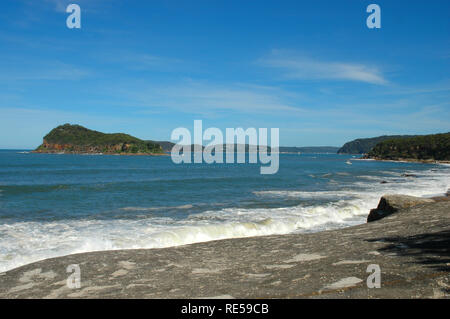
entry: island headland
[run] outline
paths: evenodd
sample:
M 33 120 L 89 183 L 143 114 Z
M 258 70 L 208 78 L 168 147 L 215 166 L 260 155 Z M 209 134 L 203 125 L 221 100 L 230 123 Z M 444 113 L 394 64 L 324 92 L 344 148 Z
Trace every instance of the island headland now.
M 367 138 L 360 138 L 347 142 L 340 148 L 337 151 L 338 154 L 366 154 L 376 145 L 381 142 L 385 140 L 397 138 L 396 139 L 408 138 L 416 135 L 384 135 L 382 136 Z
M 375 145 L 363 158 L 381 160 L 408 161 L 412 161 L 428 163 L 450 163 L 450 132 L 447 133 L 417 136 L 406 138 L 397 138 L 387 139 Z
M 433 163 L 450 163 L 450 132 L 446 133 L 425 135 L 405 135 L 383 136 L 368 138 L 357 139 L 346 143 L 338 150 L 338 154 L 353 154 L 362 155 L 361 159 L 368 159 L 384 161 L 399 161 L 410 162 Z
M 124 133 L 117 133 L 109 134 L 91 130 L 79 125 L 64 124 L 53 129 L 43 138 L 43 142 L 37 149 L 32 152 L 37 153 L 53 153 L 76 154 L 103 154 L 126 155 L 165 155 L 162 146 L 152 141 L 145 141 Z

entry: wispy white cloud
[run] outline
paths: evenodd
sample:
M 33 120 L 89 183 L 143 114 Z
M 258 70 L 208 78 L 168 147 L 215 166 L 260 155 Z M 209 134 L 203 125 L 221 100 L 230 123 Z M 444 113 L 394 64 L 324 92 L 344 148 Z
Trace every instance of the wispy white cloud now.
M 154 86 L 144 89 L 138 91 L 132 90 L 126 93 L 130 98 L 138 102 L 140 106 L 151 108 L 166 108 L 175 109 L 186 113 L 209 114 L 224 111 L 230 111 L 239 113 L 270 114 L 301 114 L 306 111 L 297 105 L 293 105 L 287 101 L 285 94 L 278 89 L 271 87 L 263 87 L 233 84 L 223 86 L 199 82 L 186 81 L 179 84 L 167 86 Z
M 436 83 L 427 83 L 419 85 L 399 85 L 391 86 L 388 90 L 384 90 L 381 94 L 386 95 L 406 95 L 409 97 L 412 95 L 423 95 L 430 94 L 434 95 L 439 94 L 448 94 L 450 91 L 450 83 L 449 79 L 445 79 L 447 80 L 440 81 Z
M 47 10 L 53 10 L 59 12 L 66 12 L 66 9 L 69 4 L 74 3 L 80 4 L 80 2 L 82 3 L 86 3 L 86 0 L 46 0 L 42 1 L 28 0 L 22 0 L 22 2 L 26 5 L 31 8 L 39 8 Z
M 383 75 L 380 69 L 376 67 L 362 64 L 354 63 L 331 61 L 324 61 L 301 55 L 295 55 L 282 51 L 274 50 L 269 56 L 261 59 L 257 62 L 262 66 L 276 68 L 282 70 L 284 78 L 308 80 L 326 79 L 335 80 L 348 80 L 380 85 L 387 84 L 388 82 Z
M 41 61 L 41 63 L 29 63 L 25 62 L 21 63 L 12 63 L 3 69 L 2 73 L 0 76 L 0 81 L 23 81 L 46 80 L 54 81 L 57 80 L 79 80 L 87 77 L 91 72 L 86 69 L 72 65 L 57 61 L 47 62 Z
M 100 63 L 113 63 L 116 68 L 119 67 L 134 71 L 157 70 L 170 72 L 174 71 L 178 72 L 183 69 L 186 69 L 186 64 L 181 59 L 161 56 L 153 54 L 132 52 L 124 50 L 120 50 L 96 55 L 97 58 L 101 59 Z
M 51 4 L 53 5 L 55 10 L 59 12 L 66 12 L 66 10 L 67 6 L 72 2 L 69 0 L 46 0 L 46 2 Z

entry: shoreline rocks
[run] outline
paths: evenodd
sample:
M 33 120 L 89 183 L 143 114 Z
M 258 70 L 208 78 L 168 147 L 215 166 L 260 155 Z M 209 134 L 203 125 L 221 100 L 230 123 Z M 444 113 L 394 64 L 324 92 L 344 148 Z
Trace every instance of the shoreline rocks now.
M 410 163 L 431 164 L 450 164 L 450 160 L 443 160 L 427 159 L 423 159 L 403 158 L 392 158 L 388 159 L 379 157 L 369 156 L 366 154 L 359 158 L 361 160 L 373 160 L 383 162 L 395 162 Z
M 383 218 L 397 212 L 402 209 L 404 209 L 422 204 L 431 203 L 435 202 L 435 199 L 417 197 L 413 196 L 405 195 L 393 194 L 395 195 L 386 195 L 382 196 L 376 209 L 371 209 L 367 218 L 367 222 L 372 222 Z

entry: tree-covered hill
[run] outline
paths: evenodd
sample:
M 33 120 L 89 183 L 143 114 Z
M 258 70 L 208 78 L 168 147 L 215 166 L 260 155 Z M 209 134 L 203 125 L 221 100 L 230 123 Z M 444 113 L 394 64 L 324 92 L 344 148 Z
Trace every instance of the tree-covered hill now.
M 393 139 L 386 140 L 379 143 L 368 153 L 367 157 L 369 158 L 393 160 L 409 159 L 410 160 L 433 160 L 450 161 L 450 133 L 446 133 L 429 135 L 417 136 L 409 138 Z
M 144 141 L 127 134 L 119 133 L 108 134 L 88 129 L 79 125 L 64 124 L 55 128 L 43 138 L 43 144 L 36 149 L 36 152 L 47 153 L 63 152 L 66 153 L 94 153 L 117 154 L 144 154 L 163 153 L 162 149 L 160 145 L 156 143 L 148 141 Z
M 390 136 L 386 135 L 382 136 L 370 138 L 362 138 L 351 141 L 346 143 L 338 150 L 337 154 L 365 154 L 369 152 L 372 148 L 380 142 L 390 139 L 395 138 L 409 138 L 414 136 L 412 135 L 394 135 Z

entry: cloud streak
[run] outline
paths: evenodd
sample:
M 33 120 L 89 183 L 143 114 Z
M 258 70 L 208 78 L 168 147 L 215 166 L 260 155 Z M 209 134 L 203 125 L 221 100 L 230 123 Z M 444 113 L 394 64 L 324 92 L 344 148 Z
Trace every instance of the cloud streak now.
M 46 0 L 47 3 L 51 3 L 54 7 L 55 10 L 59 12 L 66 12 L 67 5 L 68 6 L 71 2 L 68 0 Z
M 129 97 L 142 107 L 155 108 L 169 108 L 188 113 L 203 114 L 217 114 L 217 112 L 225 112 L 229 111 L 237 113 L 252 114 L 296 114 L 300 115 L 306 111 L 304 109 L 292 104 L 286 100 L 284 93 L 277 89 L 264 87 L 252 87 L 240 85 L 230 85 L 222 86 L 199 82 L 186 81 L 176 85 L 148 87 L 137 91 L 135 89 L 128 92 Z
M 79 80 L 88 77 L 91 73 L 89 70 L 77 67 L 72 65 L 57 61 L 50 62 L 32 63 L 11 63 L 8 69 L 7 67 L 0 76 L 0 81 L 39 81 L 46 80 L 50 81 L 75 80 Z
M 185 62 L 180 59 L 155 55 L 144 53 L 138 53 L 121 50 L 117 51 L 111 52 L 98 56 L 101 60 L 98 62 L 105 63 L 109 63 L 114 64 L 114 67 L 121 67 L 133 71 L 149 71 L 154 70 L 168 72 L 178 72 L 187 68 Z
M 259 60 L 257 64 L 267 67 L 278 69 L 282 71 L 285 78 L 290 79 L 313 80 L 321 79 L 332 80 L 344 80 L 355 81 L 379 85 L 384 85 L 388 83 L 381 72 L 377 67 L 360 64 L 352 63 L 329 61 L 322 61 L 304 56 L 297 56 L 289 55 L 275 49 L 270 56 Z

